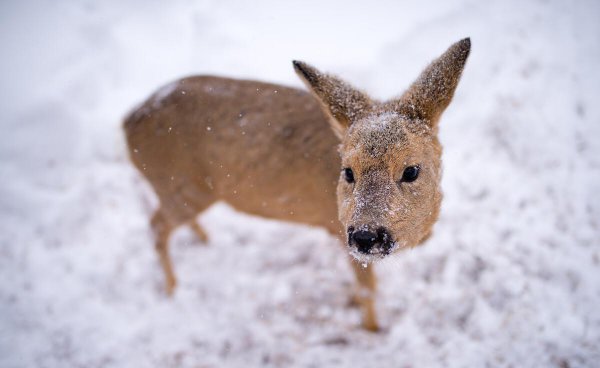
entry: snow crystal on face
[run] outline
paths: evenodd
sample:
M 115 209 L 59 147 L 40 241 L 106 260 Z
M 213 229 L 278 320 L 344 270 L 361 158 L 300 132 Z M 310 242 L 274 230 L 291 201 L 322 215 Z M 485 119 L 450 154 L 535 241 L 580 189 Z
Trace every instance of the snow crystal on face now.
M 402 241 L 391 242 L 391 246 L 388 251 L 383 252 L 375 247 L 367 254 L 361 252 L 355 247 L 350 247 L 348 254 L 365 267 L 369 264 L 376 262 L 383 259 L 399 250 L 406 248 L 406 242 Z
M 385 112 L 371 114 L 353 124 L 349 131 L 350 143 L 373 158 L 379 158 L 386 153 L 390 148 L 406 142 L 406 134 L 404 127 L 406 120 L 401 116 L 393 112 Z
M 398 114 L 394 112 L 387 111 L 379 114 L 374 114 L 369 116 L 363 120 L 363 124 L 368 124 L 372 128 L 379 131 L 383 131 L 388 130 L 391 124 L 398 124 L 398 119 L 400 118 Z

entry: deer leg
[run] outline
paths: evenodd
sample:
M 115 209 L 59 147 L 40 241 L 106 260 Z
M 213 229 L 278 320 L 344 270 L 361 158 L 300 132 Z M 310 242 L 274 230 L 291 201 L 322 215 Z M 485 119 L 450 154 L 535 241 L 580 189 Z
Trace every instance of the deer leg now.
M 152 217 L 151 226 L 154 232 L 156 240 L 155 247 L 159 257 L 159 260 L 165 276 L 165 290 L 168 296 L 172 296 L 176 286 L 176 278 L 173 269 L 168 247 L 169 245 L 169 236 L 174 227 L 170 223 L 165 216 L 162 209 L 160 207 Z
M 192 229 L 196 234 L 200 241 L 204 242 L 202 243 L 207 243 L 208 239 L 208 237 L 205 231 L 201 225 L 194 219 L 190 221 L 190 225 Z
M 360 306 L 362 313 L 362 327 L 370 331 L 378 331 L 379 327 L 377 321 L 375 306 L 376 282 L 376 277 L 373 269 L 373 265 L 369 264 L 365 267 L 364 267 L 354 259 L 351 259 L 351 264 L 357 280 L 358 286 L 358 290 L 354 297 L 355 302 Z

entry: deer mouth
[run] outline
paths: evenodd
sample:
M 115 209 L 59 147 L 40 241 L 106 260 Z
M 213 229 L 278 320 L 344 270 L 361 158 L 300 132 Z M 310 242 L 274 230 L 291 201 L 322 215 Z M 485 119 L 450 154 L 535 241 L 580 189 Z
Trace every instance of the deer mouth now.
M 397 249 L 400 248 L 399 244 L 394 242 L 390 246 L 388 250 L 371 250 L 367 253 L 360 252 L 356 247 L 349 247 L 349 253 L 357 262 L 362 263 L 365 268 L 367 264 L 374 263 L 378 261 L 382 260 L 392 253 Z

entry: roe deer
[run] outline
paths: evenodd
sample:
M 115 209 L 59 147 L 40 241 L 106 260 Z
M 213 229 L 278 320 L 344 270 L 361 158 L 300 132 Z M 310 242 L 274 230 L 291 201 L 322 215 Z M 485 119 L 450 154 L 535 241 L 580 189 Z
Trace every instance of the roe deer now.
M 241 211 L 260 216 L 324 227 L 347 245 L 359 288 L 355 298 L 362 310 L 364 328 L 378 330 L 374 306 L 376 282 L 372 262 L 397 250 L 418 245 L 429 237 L 440 208 L 441 146 L 437 137 L 439 117 L 451 100 L 470 51 L 470 39 L 466 38 L 454 44 L 442 55 L 428 66 L 403 95 L 386 102 L 377 101 L 334 76 L 322 73 L 306 63 L 294 61 L 292 66 L 312 93 L 273 84 L 208 76 L 189 77 L 163 87 L 127 117 L 124 126 L 132 161 L 148 180 L 158 196 L 160 204 L 150 222 L 156 237 L 156 247 L 165 276 L 167 294 L 174 292 L 176 280 L 168 253 L 169 234 L 179 225 L 190 224 L 202 240 L 206 241 L 206 234 L 194 219 L 216 201 L 224 201 Z

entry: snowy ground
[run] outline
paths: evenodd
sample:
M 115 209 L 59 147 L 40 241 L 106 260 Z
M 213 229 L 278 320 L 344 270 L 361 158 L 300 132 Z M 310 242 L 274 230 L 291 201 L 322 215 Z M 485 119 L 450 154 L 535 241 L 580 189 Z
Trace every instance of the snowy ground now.
M 0 367 L 484 367 L 593 367 L 600 361 L 600 107 L 600 4 L 596 1 L 410 1 L 355 2 L 151 1 L 108 2 L 86 1 L 8 1 L 0 5 L 1 84 L 0 91 L 0 316 Z M 166 299 L 161 290 L 162 279 L 146 220 L 157 201 L 128 161 L 119 121 L 129 109 L 162 84 L 187 74 L 216 74 L 300 85 L 289 60 L 301 59 L 338 74 L 383 99 L 400 93 L 428 62 L 456 40 L 470 35 L 474 47 L 455 100 L 441 121 L 441 140 L 445 147 L 445 203 L 433 238 L 424 246 L 399 255 L 379 266 L 378 312 L 385 330 L 377 335 L 358 330 L 359 312 L 347 305 L 352 277 L 342 249 L 324 231 L 250 217 L 219 204 L 200 218 L 211 236 L 208 246 L 202 246 L 186 228 L 176 233 L 171 247 L 181 284 L 175 299 Z

